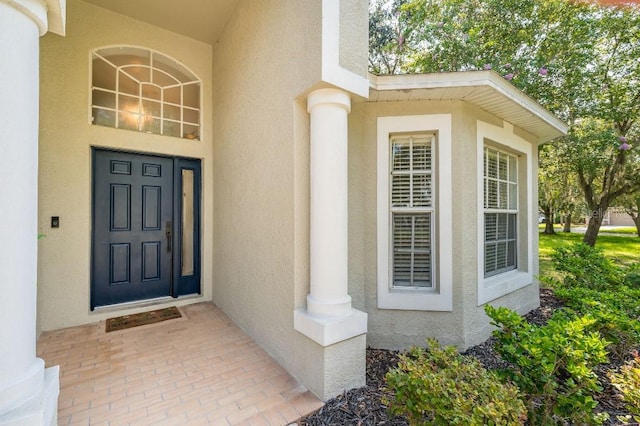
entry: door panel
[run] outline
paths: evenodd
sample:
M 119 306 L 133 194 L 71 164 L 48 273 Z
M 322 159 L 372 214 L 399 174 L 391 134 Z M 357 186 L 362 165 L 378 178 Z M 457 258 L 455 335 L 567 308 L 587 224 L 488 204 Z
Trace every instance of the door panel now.
M 162 188 L 158 186 L 143 186 L 142 191 L 143 217 L 142 230 L 147 231 L 160 230 L 161 224 L 161 219 L 160 215 L 162 208 L 161 204 L 162 196 Z
M 161 266 L 160 262 L 161 256 L 161 247 L 159 242 L 144 242 L 142 249 L 142 264 L 143 268 L 142 279 L 144 281 L 159 280 L 161 277 Z
M 167 226 L 171 228 L 174 211 L 174 159 L 137 154 L 94 150 L 94 181 L 92 307 L 108 305 L 167 296 L 172 294 L 172 236 L 167 234 Z

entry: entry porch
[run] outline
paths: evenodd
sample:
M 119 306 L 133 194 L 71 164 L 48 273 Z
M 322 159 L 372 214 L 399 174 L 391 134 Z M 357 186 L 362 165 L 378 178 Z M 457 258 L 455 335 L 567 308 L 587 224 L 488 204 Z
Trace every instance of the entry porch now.
M 282 426 L 320 407 L 323 403 L 293 378 L 219 309 L 214 304 L 206 302 L 180 307 L 182 318 L 106 333 L 105 321 L 43 333 L 37 341 L 37 356 L 43 359 L 48 366 L 60 365 L 60 392 L 58 410 L 58 425 L 122 425 L 126 424 L 147 425 L 191 424 L 235 425 L 240 424 Z

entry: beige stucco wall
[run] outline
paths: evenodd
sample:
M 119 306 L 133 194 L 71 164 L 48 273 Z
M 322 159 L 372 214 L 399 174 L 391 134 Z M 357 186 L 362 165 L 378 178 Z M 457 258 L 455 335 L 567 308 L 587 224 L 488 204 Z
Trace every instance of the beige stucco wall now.
M 264 2 L 258 0 L 241 2 L 213 50 L 214 101 L 214 178 L 215 196 L 214 219 L 213 301 L 294 376 L 320 397 L 325 398 L 362 383 L 364 379 L 364 356 L 365 340 L 363 336 L 324 348 L 293 328 L 294 308 L 305 308 L 309 285 L 309 156 L 310 118 L 306 108 L 306 96 L 315 89 L 328 86 L 322 79 L 323 16 L 323 2 L 310 0 L 292 2 L 287 0 Z M 358 20 L 358 24 L 349 30 L 339 47 L 359 52 L 345 61 L 347 65 L 363 60 L 358 70 L 365 78 L 367 46 L 366 0 L 345 0 L 340 21 Z
M 476 158 L 477 124 L 478 119 L 500 127 L 503 121 L 463 101 L 405 101 L 401 102 L 365 102 L 354 105 L 350 118 L 349 177 L 349 207 L 350 293 L 354 298 L 354 305 L 369 314 L 367 344 L 373 347 L 395 349 L 424 344 L 427 337 L 436 337 L 444 344 L 451 344 L 463 349 L 486 339 L 491 330 L 482 306 L 478 308 L 477 271 L 478 267 L 477 214 L 477 162 Z M 452 114 L 453 257 L 453 312 L 387 310 L 377 309 L 377 227 L 376 223 L 377 197 L 376 175 L 377 117 L 388 116 L 419 115 L 424 114 Z M 491 302 L 524 312 L 538 306 L 538 284 L 534 284 Z
M 306 94 L 321 78 L 321 1 L 245 1 L 240 4 L 214 48 L 213 57 L 214 99 L 213 119 L 215 129 L 213 182 L 216 189 L 214 216 L 213 300 L 225 313 L 293 374 L 308 383 L 302 375 L 321 367 L 305 365 L 311 357 L 304 355 L 316 344 L 293 329 L 293 308 L 304 305 L 309 286 L 309 119 L 306 109 Z
M 339 64 L 345 69 L 355 74 L 366 78 L 368 66 L 368 38 L 369 30 L 368 25 L 369 21 L 368 16 L 368 1 L 356 0 L 340 0 L 340 13 L 341 17 L 339 30 L 340 34 L 339 53 Z
M 202 159 L 202 296 L 195 300 L 211 300 L 213 228 L 212 101 L 212 51 L 211 46 L 131 19 L 76 0 L 69 0 L 67 4 L 67 32 L 64 38 L 49 33 L 41 39 L 41 71 L 39 201 L 39 232 L 46 236 L 39 241 L 38 282 L 38 318 L 40 330 L 48 330 L 97 321 L 124 313 L 124 310 L 90 312 L 91 184 L 91 147 L 105 147 L 140 152 L 176 155 Z M 191 141 L 90 125 L 90 50 L 108 45 L 135 45 L 158 51 L 183 63 L 202 79 L 203 123 L 202 141 Z M 50 216 L 60 216 L 60 229 L 50 229 Z M 178 299 L 177 304 L 192 303 L 194 299 Z M 131 314 L 145 308 L 138 308 L 125 311 Z

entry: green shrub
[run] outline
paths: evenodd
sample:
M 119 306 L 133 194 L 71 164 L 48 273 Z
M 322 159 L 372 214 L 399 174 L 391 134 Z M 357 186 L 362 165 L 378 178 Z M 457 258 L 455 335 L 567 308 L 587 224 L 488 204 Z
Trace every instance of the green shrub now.
M 610 309 L 615 310 L 630 318 L 638 318 L 640 315 L 640 289 L 632 288 L 625 285 L 620 286 L 614 290 L 607 291 L 597 290 L 575 286 L 559 285 L 554 288 L 554 295 L 560 299 L 568 306 L 582 313 L 587 313 L 593 303 L 598 302 Z
M 625 272 L 625 276 L 624 281 L 627 286 L 637 289 L 640 289 L 640 263 L 636 263 L 628 268 Z
M 596 321 L 589 317 L 579 317 L 563 311 L 556 312 L 544 326 L 537 326 L 529 323 L 517 313 L 504 307 L 496 308 L 487 305 L 485 309 L 494 324 L 500 328 L 493 332 L 497 340 L 496 349 L 505 360 L 512 364 L 512 368 L 500 371 L 505 377 L 516 384 L 524 395 L 531 424 L 542 425 L 567 422 L 571 424 L 601 424 L 606 418 L 606 414 L 596 414 L 594 410 L 597 404 L 592 395 L 601 389 L 598 384 L 597 377 L 593 370 L 595 366 L 606 361 L 606 343 L 597 333 L 587 331 Z
M 383 399 L 392 414 L 405 416 L 412 425 L 434 424 L 439 425 L 514 425 L 523 424 L 526 419 L 526 409 L 515 386 L 502 383 L 496 373 L 487 371 L 476 360 L 464 357 L 458 353 L 455 347 L 446 347 L 442 350 L 436 340 L 428 340 L 429 350 L 413 348 L 400 357 L 399 365 L 386 374 L 387 387 L 396 397 Z
M 623 399 L 627 405 L 628 410 L 633 414 L 633 420 L 640 423 L 640 357 L 636 351 L 633 359 L 628 363 L 622 367 L 620 373 L 610 373 L 609 376 L 613 385 L 622 393 Z M 628 417 L 620 420 L 632 420 Z
M 606 290 L 616 287 L 624 282 L 624 275 L 621 268 L 612 263 L 609 259 L 605 257 L 601 249 L 582 243 L 576 243 L 567 248 L 557 248 L 551 256 L 556 270 L 566 273 L 563 284 L 567 285 L 602 290 Z
M 555 268 L 565 273 L 562 280 L 544 277 L 540 280 L 546 285 L 554 288 L 554 294 L 564 302 L 566 306 L 581 315 L 590 315 L 595 321 L 591 329 L 600 333 L 602 337 L 610 343 L 608 349 L 615 357 L 621 357 L 640 342 L 640 323 L 636 320 L 640 315 L 640 286 L 635 282 L 640 279 L 640 268 L 636 265 L 627 268 L 619 267 L 607 259 L 601 250 L 579 243 L 566 249 L 558 248 L 552 256 Z
M 614 291 L 602 291 L 576 287 L 559 286 L 553 293 L 564 302 L 566 306 L 574 310 L 581 315 L 591 315 L 595 320 L 593 330 L 598 331 L 604 339 L 609 342 L 608 351 L 619 358 L 626 354 L 640 343 L 640 323 L 637 319 L 640 314 L 640 289 L 631 289 L 626 286 L 620 286 Z

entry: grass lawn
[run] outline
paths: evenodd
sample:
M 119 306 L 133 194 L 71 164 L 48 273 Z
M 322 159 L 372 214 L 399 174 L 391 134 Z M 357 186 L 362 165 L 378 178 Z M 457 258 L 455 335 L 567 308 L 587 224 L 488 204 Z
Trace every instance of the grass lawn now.
M 617 263 L 629 265 L 640 261 L 640 238 L 636 237 L 635 231 L 628 236 L 624 235 L 610 235 L 600 232 L 595 246 L 604 250 L 605 255 Z M 557 232 L 562 229 L 556 229 L 557 235 L 548 235 L 540 233 L 539 253 L 540 265 L 540 276 L 553 275 L 553 268 L 551 262 L 551 255 L 554 249 L 560 247 L 566 247 L 577 242 L 581 242 L 583 238 L 583 234 L 579 233 L 567 233 Z
M 599 233 L 600 235 L 613 234 L 622 234 L 626 235 L 637 236 L 637 230 L 634 226 L 624 227 L 617 227 L 609 228 L 605 226 L 601 228 Z M 562 224 L 554 224 L 554 230 L 557 232 L 562 232 L 563 227 Z M 539 231 L 542 232 L 545 228 L 545 224 L 539 224 Z M 585 225 L 572 225 L 572 229 L 579 227 L 585 228 Z
M 617 227 L 613 229 L 601 229 L 600 233 L 598 234 L 623 234 L 633 236 L 637 236 L 637 229 L 634 227 Z

